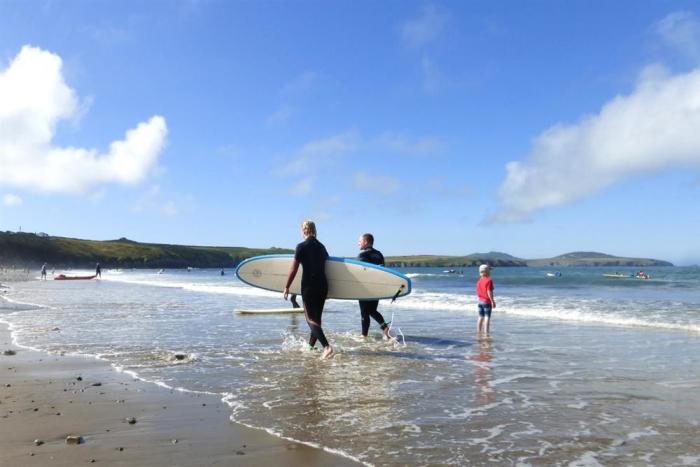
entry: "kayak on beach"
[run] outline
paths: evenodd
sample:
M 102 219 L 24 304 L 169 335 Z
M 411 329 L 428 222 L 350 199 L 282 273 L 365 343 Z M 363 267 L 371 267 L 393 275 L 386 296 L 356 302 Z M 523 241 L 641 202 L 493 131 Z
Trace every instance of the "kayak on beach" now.
M 54 280 L 88 280 L 93 279 L 98 275 L 82 276 L 67 276 L 64 274 L 59 274 L 58 276 L 54 277 Z

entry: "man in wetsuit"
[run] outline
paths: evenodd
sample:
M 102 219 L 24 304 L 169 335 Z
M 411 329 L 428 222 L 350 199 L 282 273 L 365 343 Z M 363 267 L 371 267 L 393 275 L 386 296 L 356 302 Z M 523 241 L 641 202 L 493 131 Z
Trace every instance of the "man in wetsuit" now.
M 309 343 L 310 348 L 314 347 L 318 340 L 324 348 L 322 358 L 324 359 L 332 357 L 334 352 L 327 340 L 321 326 L 323 308 L 328 292 L 328 285 L 325 273 L 325 262 L 329 255 L 325 247 L 316 237 L 316 227 L 314 222 L 307 220 L 302 223 L 302 233 L 305 240 L 297 245 L 294 257 L 283 293 L 285 301 L 288 296 L 290 287 L 296 275 L 300 264 L 303 266 L 301 285 L 301 291 L 306 320 L 311 332 Z
M 382 315 L 377 311 L 378 307 L 378 300 L 359 301 L 361 314 L 362 336 L 367 338 L 370 324 L 370 316 L 380 324 L 385 339 L 389 339 L 389 325 L 385 321 Z M 385 263 L 382 253 L 373 247 L 374 239 L 373 235 L 369 233 L 365 233 L 358 238 L 358 245 L 361 250 L 357 258 L 361 261 L 383 266 Z

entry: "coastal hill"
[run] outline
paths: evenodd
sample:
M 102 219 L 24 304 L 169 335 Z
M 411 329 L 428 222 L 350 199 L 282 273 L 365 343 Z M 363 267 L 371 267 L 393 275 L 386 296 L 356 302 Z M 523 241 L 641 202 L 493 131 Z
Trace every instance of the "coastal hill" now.
M 583 266 L 624 266 L 639 267 L 662 266 L 674 266 L 669 262 L 655 259 L 619 257 L 595 252 L 574 252 L 561 255 L 552 258 L 534 259 L 521 259 L 505 253 L 494 252 L 476 253 L 464 256 L 434 256 L 430 255 L 418 256 L 395 256 L 386 258 L 387 264 L 394 266 L 424 266 L 447 267 L 467 267 L 485 264 L 501 267 L 560 267 Z
M 177 268 L 192 267 L 209 268 L 232 267 L 247 258 L 258 255 L 292 253 L 292 249 L 278 248 L 214 247 L 142 243 L 123 238 L 115 240 L 97 241 L 19 232 L 0 232 L 0 265 L 21 267 L 34 266 L 47 262 L 52 266 L 91 267 L 98 262 L 104 267 L 133 268 Z M 545 259 L 523 259 L 499 252 L 489 252 L 458 256 L 417 255 L 407 256 L 390 256 L 386 258 L 387 266 L 405 266 L 466 267 L 487 263 L 493 266 L 507 267 L 623 266 L 645 267 L 654 266 L 672 266 L 672 263 L 655 259 L 618 257 L 596 252 L 576 252 Z
M 46 262 L 53 266 L 92 267 L 98 262 L 104 267 L 133 268 L 178 268 L 191 267 L 210 268 L 231 267 L 252 256 L 270 254 L 293 253 L 291 249 L 275 248 L 262 249 L 239 247 L 211 247 L 142 243 L 123 238 L 117 240 L 99 241 L 50 236 L 43 234 L 0 232 L 0 263 L 6 266 L 14 265 L 20 267 L 27 265 L 39 265 Z

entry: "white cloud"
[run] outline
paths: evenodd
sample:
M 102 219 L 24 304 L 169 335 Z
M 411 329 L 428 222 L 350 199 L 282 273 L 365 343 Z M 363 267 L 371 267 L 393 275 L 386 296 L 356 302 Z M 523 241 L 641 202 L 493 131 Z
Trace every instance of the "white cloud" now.
M 386 176 L 371 176 L 363 172 L 357 172 L 354 177 L 354 183 L 356 187 L 362 190 L 374 192 L 382 194 L 390 194 L 397 191 L 400 185 L 399 181 L 395 178 Z
M 295 184 L 290 190 L 290 194 L 297 196 L 302 196 L 307 194 L 312 191 L 315 178 L 314 176 L 310 176 L 302 179 Z
M 392 132 L 384 132 L 375 139 L 374 143 L 381 148 L 394 153 L 410 155 L 431 155 L 443 151 L 443 145 L 439 139 L 429 137 L 417 139 L 412 139 L 404 134 Z
M 616 97 L 604 105 L 598 114 L 583 118 L 577 124 L 552 126 L 536 138 L 531 154 L 526 161 L 506 164 L 507 176 L 500 188 L 501 208 L 491 221 L 497 222 L 515 222 L 527 220 L 531 214 L 541 209 L 561 205 L 590 196 L 626 176 L 676 167 L 700 167 L 700 68 L 684 74 L 671 75 L 661 66 L 652 66 L 642 72 L 635 90 L 629 95 Z
M 71 193 L 83 193 L 96 186 L 109 183 L 134 184 L 143 180 L 156 165 L 165 143 L 167 129 L 164 117 L 155 116 L 127 131 L 125 137 L 110 144 L 109 151 L 102 153 L 94 149 L 54 146 L 52 142 L 59 122 L 78 118 L 83 108 L 74 91 L 65 83 L 62 71 L 62 61 L 59 56 L 35 47 L 25 46 L 4 71 L 0 71 L 0 176 L 0 184 L 37 191 Z
M 21 205 L 23 201 L 22 200 L 19 196 L 12 194 L 4 194 L 2 200 L 4 205 L 9 207 Z
M 677 50 L 695 60 L 700 59 L 700 23 L 694 14 L 688 11 L 680 11 L 671 13 L 658 22 L 654 28 L 656 32 L 668 46 Z
M 360 143 L 360 138 L 353 130 L 326 138 L 311 141 L 305 144 L 298 150 L 290 161 L 281 168 L 281 174 L 289 176 L 304 174 L 315 173 L 319 170 L 326 167 L 331 166 L 337 162 L 339 158 L 348 153 L 357 149 Z
M 401 38 L 404 43 L 413 48 L 419 48 L 438 38 L 449 18 L 448 14 L 434 5 L 426 5 L 418 18 L 406 21 L 401 27 Z

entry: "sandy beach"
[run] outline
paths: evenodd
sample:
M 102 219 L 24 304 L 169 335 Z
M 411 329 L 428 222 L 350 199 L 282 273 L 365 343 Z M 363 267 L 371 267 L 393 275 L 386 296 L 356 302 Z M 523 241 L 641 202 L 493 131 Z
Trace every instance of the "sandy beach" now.
M 246 428 L 229 421 L 230 411 L 216 396 L 175 392 L 137 380 L 114 370 L 106 363 L 90 358 L 49 355 L 13 346 L 7 325 L 1 324 L 0 332 L 0 465 L 41 466 L 45 465 L 68 466 L 95 463 L 110 465 L 188 466 L 193 465 L 259 465 L 264 463 L 291 465 L 355 465 L 351 461 L 305 445 L 276 438 L 262 431 Z M 79 444 L 68 444 L 68 436 L 78 436 Z

